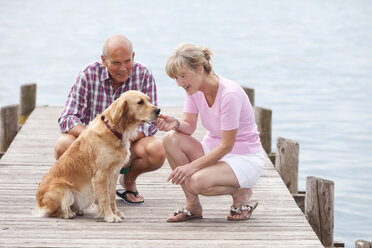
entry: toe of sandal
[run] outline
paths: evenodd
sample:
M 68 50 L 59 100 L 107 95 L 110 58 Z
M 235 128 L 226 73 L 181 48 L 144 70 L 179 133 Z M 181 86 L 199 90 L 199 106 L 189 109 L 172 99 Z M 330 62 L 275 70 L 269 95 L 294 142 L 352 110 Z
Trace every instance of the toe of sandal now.
M 257 201 L 251 201 L 246 205 L 242 205 L 236 208 L 233 205 L 232 207 L 231 205 L 230 214 L 227 218 L 227 220 L 234 221 L 239 221 L 246 220 L 250 218 L 255 208 L 257 207 L 258 203 Z M 238 218 L 234 217 L 234 216 L 242 214 L 242 213 L 247 212 L 247 214 L 242 218 Z

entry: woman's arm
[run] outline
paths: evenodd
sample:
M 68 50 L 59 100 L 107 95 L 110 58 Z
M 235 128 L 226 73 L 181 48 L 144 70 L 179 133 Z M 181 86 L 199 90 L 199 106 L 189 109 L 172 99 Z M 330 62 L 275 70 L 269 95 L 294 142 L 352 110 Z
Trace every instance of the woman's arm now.
M 178 120 L 175 118 L 171 116 L 162 115 L 156 122 L 156 124 L 159 130 L 167 132 L 173 130 L 184 133 L 189 135 L 193 134 L 196 129 L 198 114 L 184 113 L 183 114 L 183 118 L 182 120 Z

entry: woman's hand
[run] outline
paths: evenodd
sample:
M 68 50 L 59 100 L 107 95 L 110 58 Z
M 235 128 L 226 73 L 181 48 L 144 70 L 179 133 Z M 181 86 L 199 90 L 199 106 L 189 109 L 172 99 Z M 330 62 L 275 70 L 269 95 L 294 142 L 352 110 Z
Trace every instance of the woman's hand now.
M 158 130 L 167 132 L 171 130 L 174 130 L 177 126 L 178 125 L 177 120 L 173 117 L 172 116 L 160 115 L 156 121 L 155 123 L 158 129 Z
M 173 170 L 173 171 L 168 178 L 167 182 L 171 180 L 173 184 L 180 184 L 184 183 L 186 179 L 192 176 L 197 170 L 190 164 L 185 164 L 187 165 L 180 166 Z

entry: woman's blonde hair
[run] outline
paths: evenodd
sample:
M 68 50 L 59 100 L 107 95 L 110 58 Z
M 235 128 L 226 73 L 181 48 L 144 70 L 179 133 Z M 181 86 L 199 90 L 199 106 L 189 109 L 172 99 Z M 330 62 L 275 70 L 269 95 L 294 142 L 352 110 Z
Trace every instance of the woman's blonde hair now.
M 203 67 L 205 72 L 209 74 L 212 70 L 212 67 L 209 61 L 210 61 L 211 57 L 213 54 L 211 50 L 207 48 L 203 47 L 199 47 L 189 43 L 183 43 L 176 48 L 168 59 L 166 65 L 166 72 L 171 78 L 175 78 L 183 73 L 185 69 L 191 69 L 196 70 L 201 64 Z

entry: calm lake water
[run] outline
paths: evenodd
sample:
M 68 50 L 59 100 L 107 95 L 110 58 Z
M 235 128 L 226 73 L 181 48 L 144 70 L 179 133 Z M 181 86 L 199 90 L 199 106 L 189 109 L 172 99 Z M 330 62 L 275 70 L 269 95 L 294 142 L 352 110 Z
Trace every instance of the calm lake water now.
M 367 0 L 292 1 L 288 0 L 238 1 L 206 1 L 200 0 L 178 1 L 72 1 L 41 1 L 0 0 L 0 106 L 19 103 L 19 85 L 36 81 L 38 85 L 37 105 L 63 105 L 69 90 L 80 69 L 85 65 L 100 58 L 102 45 L 108 36 L 117 33 L 124 34 L 132 40 L 136 54 L 136 59 L 150 66 L 157 81 L 159 105 L 182 106 L 184 93 L 164 72 L 165 63 L 172 50 L 181 42 L 191 42 L 211 48 L 215 54 L 212 62 L 216 72 L 241 84 L 255 89 L 257 106 L 269 108 L 273 110 L 273 151 L 278 136 L 299 141 L 300 148 L 299 189 L 304 191 L 307 175 L 320 177 L 335 181 L 335 239 L 346 242 L 347 247 L 353 247 L 356 239 L 372 240 L 372 193 L 372 164 L 371 160 L 372 140 L 372 2 Z

